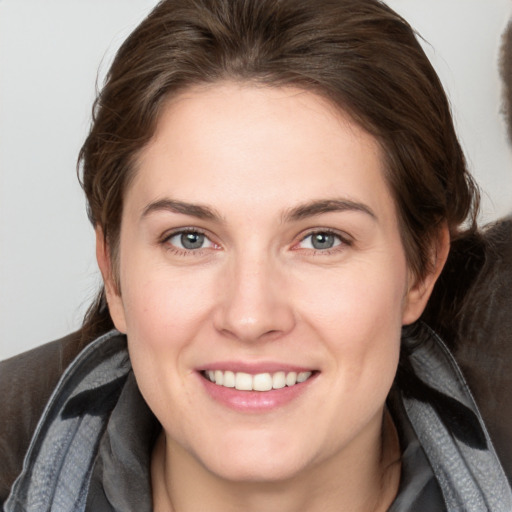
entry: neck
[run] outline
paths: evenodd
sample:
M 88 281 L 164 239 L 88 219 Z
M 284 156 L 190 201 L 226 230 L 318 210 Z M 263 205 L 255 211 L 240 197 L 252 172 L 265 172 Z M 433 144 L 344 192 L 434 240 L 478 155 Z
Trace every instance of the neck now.
M 194 457 L 177 444 L 167 441 L 163 431 L 155 446 L 151 469 L 155 512 L 185 512 L 203 510 L 214 512 L 227 512 L 243 510 L 247 512 L 294 512 L 298 510 L 305 512 L 339 512 L 343 511 L 358 512 L 382 512 L 388 509 L 397 493 L 400 476 L 400 452 L 397 434 L 389 413 L 385 412 L 381 427 L 373 443 L 362 451 L 359 445 L 355 458 L 349 453 L 336 455 L 288 479 L 269 482 L 235 482 L 224 479 L 210 472 Z

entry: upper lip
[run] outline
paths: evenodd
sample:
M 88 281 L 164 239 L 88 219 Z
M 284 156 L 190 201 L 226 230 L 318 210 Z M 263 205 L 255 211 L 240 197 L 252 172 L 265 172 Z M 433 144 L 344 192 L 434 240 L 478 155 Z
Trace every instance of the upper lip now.
M 264 373 L 275 373 L 280 371 L 289 372 L 304 372 L 308 371 L 312 372 L 316 370 L 312 368 L 304 366 L 285 363 L 273 362 L 257 362 L 235 361 L 216 361 L 218 362 L 207 363 L 195 369 L 200 372 L 211 370 L 230 371 L 235 373 L 242 372 L 254 375 Z

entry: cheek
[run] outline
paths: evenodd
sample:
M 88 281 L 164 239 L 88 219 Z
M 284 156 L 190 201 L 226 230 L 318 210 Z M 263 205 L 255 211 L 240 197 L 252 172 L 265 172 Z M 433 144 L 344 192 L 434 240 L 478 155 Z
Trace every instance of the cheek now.
M 359 265 L 352 265 L 350 269 L 340 269 L 339 271 L 326 273 L 326 278 L 322 280 L 318 275 L 312 275 L 310 279 L 303 279 L 301 284 L 304 289 L 295 293 L 299 296 L 305 298 L 301 302 L 301 307 L 305 315 L 313 322 L 342 338 L 349 334 L 353 335 L 381 328 L 401 326 L 401 319 L 406 286 L 406 271 L 394 270 L 401 265 L 388 265 L 387 269 L 379 265 L 367 264 L 363 262 Z
M 335 272 L 331 269 L 325 273 L 326 279 L 321 279 L 317 272 L 304 276 L 300 288 L 294 289 L 294 296 L 303 298 L 297 304 L 300 316 L 306 326 L 308 340 L 314 340 L 323 347 L 324 377 L 329 386 L 319 408 L 313 414 L 317 421 L 323 420 L 329 433 L 324 437 L 332 442 L 335 450 L 340 446 L 336 443 L 344 443 L 370 425 L 376 425 L 396 373 L 399 358 L 402 305 L 406 281 L 406 264 L 400 265 L 400 258 L 379 259 L 378 265 L 372 257 L 367 260 L 351 261 L 350 270 L 341 268 Z
M 328 279 L 317 281 L 315 286 L 309 286 L 309 293 L 297 291 L 297 296 L 308 297 L 301 304 L 302 316 L 324 342 L 339 375 L 348 376 L 344 386 L 356 386 L 360 383 L 375 381 L 382 377 L 386 382 L 393 378 L 399 354 L 403 304 L 407 281 L 406 263 L 399 252 L 395 258 L 386 258 L 378 263 L 367 261 L 354 262 L 349 271 L 345 269 L 330 273 Z
M 198 419 L 186 416 L 179 422 L 168 422 L 169 411 L 193 409 L 193 399 L 189 394 L 190 365 L 188 363 L 198 340 L 208 339 L 204 334 L 206 326 L 205 320 L 209 315 L 215 291 L 212 281 L 204 276 L 188 276 L 186 271 L 172 271 L 157 265 L 152 265 L 149 259 L 142 261 L 133 255 L 125 260 L 125 272 L 123 276 L 123 300 L 127 324 L 128 348 L 133 368 L 141 393 L 155 414 L 163 423 L 171 425 L 175 436 L 182 439 Z
M 127 329 L 129 336 L 154 347 L 168 348 L 186 343 L 201 325 L 201 319 L 207 315 L 213 299 L 215 289 L 212 278 L 207 271 L 191 273 L 186 270 L 169 268 L 146 260 L 139 261 L 139 258 L 129 258 L 126 263 L 123 279 L 123 300 L 127 322 Z

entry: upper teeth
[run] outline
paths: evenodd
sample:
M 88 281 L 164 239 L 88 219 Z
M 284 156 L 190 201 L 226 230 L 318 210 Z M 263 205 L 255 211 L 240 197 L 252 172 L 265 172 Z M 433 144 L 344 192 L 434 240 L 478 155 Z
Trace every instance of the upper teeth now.
M 296 372 L 289 372 L 279 371 L 273 374 L 267 373 L 262 373 L 253 375 L 242 372 L 238 372 L 215 370 L 209 370 L 204 373 L 209 380 L 214 383 L 221 386 L 235 388 L 239 390 L 249 391 L 253 390 L 258 391 L 268 391 L 272 389 L 280 389 L 286 386 L 291 386 L 305 381 L 312 375 L 312 371 Z

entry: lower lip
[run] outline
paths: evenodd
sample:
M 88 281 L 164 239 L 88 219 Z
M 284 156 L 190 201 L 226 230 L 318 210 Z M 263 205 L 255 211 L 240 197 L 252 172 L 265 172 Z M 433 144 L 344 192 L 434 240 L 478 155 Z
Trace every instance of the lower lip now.
M 303 382 L 292 386 L 263 392 L 257 391 L 243 391 L 214 384 L 201 374 L 199 376 L 203 384 L 206 391 L 212 399 L 234 410 L 242 412 L 267 412 L 285 406 L 296 399 L 305 392 L 317 375 L 315 372 L 310 378 Z

